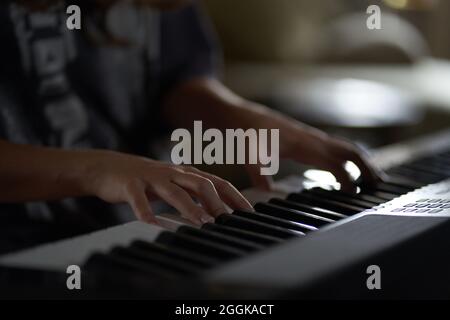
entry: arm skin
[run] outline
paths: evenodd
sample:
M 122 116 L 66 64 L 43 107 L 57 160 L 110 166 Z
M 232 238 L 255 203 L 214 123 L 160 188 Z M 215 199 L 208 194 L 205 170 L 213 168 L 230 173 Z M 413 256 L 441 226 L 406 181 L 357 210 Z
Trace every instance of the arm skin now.
M 218 81 L 210 78 L 193 79 L 176 88 L 167 98 L 164 105 L 164 114 L 167 121 L 174 127 L 190 128 L 195 120 L 202 120 L 205 126 L 223 129 L 230 128 L 280 129 L 280 158 L 286 158 L 317 167 L 331 172 L 341 184 L 343 189 L 347 191 L 353 191 L 355 186 L 343 165 L 348 161 L 352 161 L 360 168 L 364 181 L 371 184 L 383 174 L 373 167 L 362 153 L 352 144 L 333 138 L 322 132 L 281 114 L 266 107 L 246 100 L 238 96 L 229 90 Z M 264 189 L 270 189 L 271 180 L 264 176 L 259 175 L 259 169 L 255 166 L 248 166 L 247 168 L 254 184 Z M 190 111 L 180 113 L 180 109 Z
M 239 192 L 228 182 L 218 177 L 187 166 L 177 166 L 141 157 L 116 152 L 100 150 L 70 151 L 50 148 L 15 144 L 0 140 L 0 202 L 18 202 L 61 199 L 67 197 L 94 196 L 111 203 L 128 203 L 139 220 L 151 223 L 157 223 L 148 200 L 162 199 L 174 207 L 186 218 L 199 225 L 213 221 L 215 217 L 227 211 L 224 202 L 233 209 L 253 210 L 251 206 Z M 198 199 L 202 206 L 196 204 L 191 197 Z
M 74 196 L 83 196 L 88 195 L 87 189 L 81 177 L 88 175 L 88 163 L 96 157 L 94 153 L 82 151 L 65 151 L 58 149 L 15 144 L 0 140 L 0 202 L 17 202 L 41 200 L 54 200 Z
M 161 199 L 172 205 L 185 217 L 198 224 L 209 222 L 225 211 L 224 202 L 233 209 L 253 210 L 251 206 L 239 192 L 228 182 L 218 177 L 187 166 L 178 166 L 132 155 L 103 150 L 64 150 L 45 147 L 15 144 L 0 140 L 0 202 L 15 202 L 55 200 L 67 197 L 94 196 L 111 203 L 128 203 L 140 220 L 152 223 L 156 223 L 149 200 Z M 354 185 L 343 168 L 345 161 L 350 160 L 356 163 L 361 169 L 364 178 L 372 180 L 377 178 L 376 172 L 353 145 L 332 138 L 323 133 L 261 106 L 238 97 L 214 79 L 197 79 L 188 82 L 177 88 L 168 96 L 163 110 L 166 118 L 175 127 L 191 127 L 194 120 L 203 120 L 207 126 L 221 128 L 280 128 L 280 148 L 281 156 L 319 167 L 332 172 L 346 189 Z M 270 181 L 264 180 L 257 169 L 252 166 L 249 171 L 255 183 L 264 188 L 270 188 Z M 180 108 L 188 108 L 190 112 L 178 112 Z M 193 201 L 192 196 L 200 201 L 201 207 Z

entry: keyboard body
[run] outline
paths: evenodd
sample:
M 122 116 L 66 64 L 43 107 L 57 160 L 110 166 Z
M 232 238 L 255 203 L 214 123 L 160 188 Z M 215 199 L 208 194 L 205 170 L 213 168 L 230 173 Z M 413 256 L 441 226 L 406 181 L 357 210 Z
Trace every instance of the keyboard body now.
M 450 278 L 446 271 L 450 265 L 446 253 L 450 244 L 450 169 L 450 131 L 423 139 L 382 149 L 373 156 L 374 161 L 388 171 L 394 182 L 351 198 L 340 193 L 319 189 L 299 190 L 298 178 L 291 178 L 279 183 L 276 191 L 271 193 L 250 191 L 246 193 L 260 214 L 256 218 L 237 212 L 235 217 L 224 216 L 211 225 L 197 230 L 186 221 L 174 215 L 162 215 L 158 218 L 162 226 L 155 226 L 136 222 L 10 254 L 0 257 L 0 266 L 22 270 L 43 270 L 61 274 L 72 264 L 83 266 L 94 284 L 92 290 L 97 294 L 103 290 L 96 278 L 110 276 L 118 281 L 118 288 L 128 287 L 148 298 L 164 283 L 167 288 L 162 297 L 251 298 L 269 297 L 292 298 L 365 298 L 450 297 Z M 383 290 L 370 290 L 367 286 L 367 268 L 372 265 L 380 266 Z M 252 232 L 241 232 L 248 225 Z M 193 293 L 194 287 L 202 291 Z

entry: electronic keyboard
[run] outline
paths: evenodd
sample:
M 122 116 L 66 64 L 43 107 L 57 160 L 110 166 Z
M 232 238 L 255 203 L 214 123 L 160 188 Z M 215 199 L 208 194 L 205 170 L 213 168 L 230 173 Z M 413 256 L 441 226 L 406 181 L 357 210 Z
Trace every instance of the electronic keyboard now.
M 237 211 L 219 216 L 215 222 L 196 227 L 176 215 L 166 214 L 159 216 L 160 226 L 134 222 L 85 235 L 40 246 L 0 257 L 0 265 L 9 267 L 64 272 L 69 265 L 80 265 L 88 274 L 102 276 L 111 275 L 111 279 L 119 279 L 126 284 L 127 279 L 147 279 L 141 281 L 129 280 L 142 292 L 158 290 L 150 284 L 146 289 L 146 280 L 153 279 L 160 284 L 188 283 L 192 291 L 196 285 L 206 289 L 206 297 L 256 298 L 261 297 L 360 297 L 377 294 L 366 288 L 366 268 L 372 264 L 378 265 L 384 272 L 384 287 L 386 294 L 424 294 L 423 288 L 441 288 L 432 294 L 450 296 L 450 279 L 445 277 L 448 263 L 446 256 L 450 245 L 450 130 L 439 134 L 384 148 L 373 153 L 373 161 L 385 170 L 389 178 L 370 187 L 360 186 L 358 193 L 350 194 L 330 188 L 301 188 L 297 178 L 289 178 L 278 183 L 275 192 L 267 193 L 251 190 L 246 193 L 254 205 L 255 213 Z

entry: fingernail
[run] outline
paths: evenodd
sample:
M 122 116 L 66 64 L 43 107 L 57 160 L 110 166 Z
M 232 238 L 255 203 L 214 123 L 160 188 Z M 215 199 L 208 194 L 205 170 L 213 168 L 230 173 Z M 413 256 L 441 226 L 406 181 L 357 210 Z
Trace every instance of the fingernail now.
M 248 206 L 244 209 L 250 212 L 255 212 L 255 209 L 251 206 L 248 207 Z
M 214 218 L 212 216 L 206 215 L 202 215 L 200 219 L 202 223 L 212 223 L 214 222 Z

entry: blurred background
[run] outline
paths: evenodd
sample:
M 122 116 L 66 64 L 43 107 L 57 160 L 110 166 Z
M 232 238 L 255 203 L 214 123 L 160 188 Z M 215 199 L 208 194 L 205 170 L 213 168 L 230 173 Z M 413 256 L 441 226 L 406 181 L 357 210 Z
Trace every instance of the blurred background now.
M 446 0 L 247 0 L 204 0 L 204 5 L 211 18 L 221 40 L 225 58 L 225 64 L 223 77 L 226 84 L 239 94 L 287 113 L 300 120 L 356 142 L 370 149 L 441 130 L 450 126 L 450 1 Z M 373 3 L 381 8 L 381 30 L 369 30 L 365 24 L 370 15 L 365 11 Z

